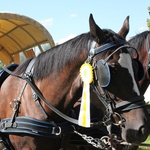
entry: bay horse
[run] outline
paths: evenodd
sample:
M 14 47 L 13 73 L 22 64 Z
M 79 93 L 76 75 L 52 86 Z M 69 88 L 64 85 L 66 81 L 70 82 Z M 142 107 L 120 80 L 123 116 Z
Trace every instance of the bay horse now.
M 6 148 L 12 150 L 24 150 L 28 149 L 35 150 L 50 150 L 68 149 L 68 139 L 70 133 L 77 131 L 78 124 L 78 120 L 70 117 L 71 113 L 71 109 L 75 103 L 82 95 L 83 84 L 80 75 L 80 69 L 81 65 L 87 62 L 93 66 L 94 80 L 92 84 L 94 88 L 101 97 L 104 96 L 100 85 L 107 86 L 106 91 L 112 100 L 103 98 L 108 102 L 101 101 L 107 105 L 109 114 L 114 115 L 113 110 L 122 111 L 121 116 L 118 114 L 121 118 L 122 130 L 122 136 L 126 142 L 139 143 L 145 140 L 148 135 L 148 117 L 142 105 L 145 105 L 143 96 L 140 93 L 138 85 L 138 75 L 136 63 L 131 57 L 128 52 L 125 39 L 126 31 L 127 33 L 125 23 L 118 34 L 108 29 L 101 29 L 95 22 L 92 15 L 90 15 L 89 22 L 90 28 L 90 32 L 82 34 L 37 56 L 36 58 L 28 60 L 17 68 L 14 72 L 10 72 L 7 68 L 3 68 L 10 74 L 2 84 L 0 90 L 0 116 L 1 120 L 0 125 L 0 133 L 2 142 L 0 148 Z M 111 117 L 110 115 L 105 122 L 106 125 Z M 104 69 L 101 73 L 100 69 Z
M 143 32 L 138 34 L 134 36 L 128 41 L 130 45 L 134 47 L 138 51 L 139 55 L 139 59 L 143 66 L 144 70 L 144 75 L 142 79 L 142 80 L 139 81 L 140 89 L 141 89 L 141 93 L 144 94 L 150 83 L 150 31 L 143 31 Z M 135 51 L 134 51 L 131 49 L 129 49 L 129 51 L 134 59 L 135 55 L 136 57 Z

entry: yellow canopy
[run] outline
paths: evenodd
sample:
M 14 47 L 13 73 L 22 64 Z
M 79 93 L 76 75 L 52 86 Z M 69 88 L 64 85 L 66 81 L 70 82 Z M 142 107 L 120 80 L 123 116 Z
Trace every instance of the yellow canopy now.
M 43 52 L 43 49 L 42 44 L 46 44 L 47 43 L 52 47 L 54 46 L 54 42 L 51 35 L 41 24 L 34 20 L 28 17 L 21 15 L 13 13 L 0 13 L 0 60 L 4 62 L 7 65 L 13 62 L 20 63 L 19 53 L 22 52 L 23 52 L 26 58 L 29 58 L 34 56 L 35 54 L 33 50 L 34 47 L 38 47 L 41 52 Z

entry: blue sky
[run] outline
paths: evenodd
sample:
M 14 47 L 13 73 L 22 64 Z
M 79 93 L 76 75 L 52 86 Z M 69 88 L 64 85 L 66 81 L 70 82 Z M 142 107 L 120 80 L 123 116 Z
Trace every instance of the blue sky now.
M 150 6 L 150 0 L 125 0 L 127 1 L 115 0 L 111 1 L 105 0 L 106 1 L 98 0 L 59 0 L 61 1 L 53 0 L 3 0 L 0 5 L 0 11 L 17 13 L 23 15 L 24 15 L 36 20 L 45 26 L 52 36 L 55 42 L 58 42 L 65 39 L 69 37 L 75 36 L 85 32 L 89 32 L 89 17 L 90 13 L 92 13 L 97 24 L 102 28 L 108 28 L 113 30 L 118 33 L 122 25 L 125 18 L 129 15 L 130 17 L 130 31 L 127 37 L 130 37 L 142 31 L 147 30 L 147 26 L 146 22 L 147 18 L 150 18 L 148 12 L 147 7 Z

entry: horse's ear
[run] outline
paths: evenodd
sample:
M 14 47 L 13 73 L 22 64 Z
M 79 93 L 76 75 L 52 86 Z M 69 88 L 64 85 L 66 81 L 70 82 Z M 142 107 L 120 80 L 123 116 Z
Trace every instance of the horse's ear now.
M 89 19 L 90 30 L 90 34 L 94 39 L 96 42 L 100 44 L 101 42 L 102 44 L 104 37 L 103 39 L 104 35 L 104 34 L 102 30 L 95 22 L 93 18 L 93 16 L 91 13 Z
M 118 33 L 119 35 L 125 38 L 126 38 L 127 35 L 129 31 L 129 16 L 127 16 L 123 23 L 123 25 L 119 32 Z

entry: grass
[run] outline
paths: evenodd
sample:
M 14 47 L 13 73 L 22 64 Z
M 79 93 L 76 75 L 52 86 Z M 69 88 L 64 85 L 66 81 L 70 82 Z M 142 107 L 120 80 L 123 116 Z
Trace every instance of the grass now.
M 143 145 L 139 146 L 138 150 L 150 150 L 150 135 L 149 135 L 145 142 L 142 143 Z M 148 106 L 147 104 L 147 109 L 150 115 L 150 101 L 147 102 Z M 147 143 L 148 146 L 146 146 Z M 144 145 L 144 144 L 145 144 L 146 145 Z
M 150 134 L 145 142 L 143 142 L 143 145 L 139 146 L 138 150 L 150 150 Z M 149 146 L 145 146 L 146 144 L 149 144 Z M 144 145 L 144 144 L 145 144 L 145 145 Z

